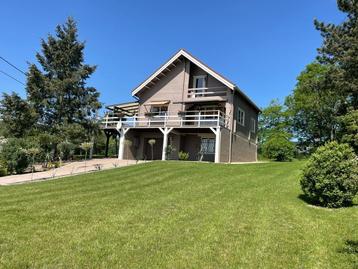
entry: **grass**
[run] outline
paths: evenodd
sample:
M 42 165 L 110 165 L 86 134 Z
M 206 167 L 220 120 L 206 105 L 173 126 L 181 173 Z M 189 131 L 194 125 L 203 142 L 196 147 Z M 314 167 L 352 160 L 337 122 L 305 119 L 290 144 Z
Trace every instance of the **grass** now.
M 51 181 L 0 188 L 0 268 L 358 268 L 358 208 L 325 209 L 308 205 L 300 198 L 299 173 L 302 162 L 237 165 L 224 165 L 184 162 L 155 162 Z

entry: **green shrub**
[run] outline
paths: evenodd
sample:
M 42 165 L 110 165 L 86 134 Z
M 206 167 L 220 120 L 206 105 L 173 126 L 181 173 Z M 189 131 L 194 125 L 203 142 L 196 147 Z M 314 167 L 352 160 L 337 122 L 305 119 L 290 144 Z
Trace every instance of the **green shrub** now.
M 54 162 L 49 162 L 47 166 L 47 168 L 54 169 L 61 167 L 61 163 L 57 161 L 52 161 Z
M 18 174 L 23 173 L 25 169 L 29 166 L 31 160 L 28 155 L 26 150 L 29 145 L 26 140 L 19 138 L 12 138 L 7 140 L 7 141 L 3 146 L 1 151 L 0 158 L 2 162 L 6 168 L 9 173 L 11 174 L 15 172 Z
M 57 148 L 59 152 L 60 156 L 63 160 L 68 160 L 73 157 L 74 153 L 75 145 L 72 143 L 68 141 L 63 141 L 57 145 Z
M 172 154 L 172 153 L 176 151 L 176 148 L 170 144 L 165 148 L 166 159 L 169 160 Z
M 0 177 L 6 176 L 8 173 L 7 174 L 7 169 L 4 167 L 0 167 Z
M 179 150 L 178 156 L 179 160 L 181 160 L 185 161 L 189 159 L 189 154 L 188 152 L 180 151 Z
M 290 138 L 288 134 L 284 132 L 277 132 L 270 135 L 270 137 L 265 142 L 262 147 L 263 153 L 264 156 L 270 159 L 277 161 L 289 161 L 293 159 L 294 154 L 295 150 L 295 146 L 293 142 L 290 141 Z
M 330 142 L 323 146 L 319 147 L 315 153 L 310 158 L 303 170 L 303 174 L 300 183 L 304 193 L 308 199 L 317 204 L 327 207 L 339 207 L 349 205 L 351 204 L 354 197 L 358 192 L 358 160 L 351 147 L 347 144 L 339 144 L 336 142 Z

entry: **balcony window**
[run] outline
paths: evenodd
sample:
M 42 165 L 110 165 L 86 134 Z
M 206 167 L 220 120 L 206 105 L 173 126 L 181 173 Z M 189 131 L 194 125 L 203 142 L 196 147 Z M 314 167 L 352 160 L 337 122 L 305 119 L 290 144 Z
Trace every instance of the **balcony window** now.
M 194 76 L 193 79 L 193 88 L 205 88 L 206 86 L 206 75 L 202 75 L 200 76 Z
M 245 124 L 244 125 L 245 121 L 245 112 L 240 108 L 238 108 L 237 115 L 236 114 L 237 118 L 236 119 L 238 124 L 242 125 L 243 127 Z

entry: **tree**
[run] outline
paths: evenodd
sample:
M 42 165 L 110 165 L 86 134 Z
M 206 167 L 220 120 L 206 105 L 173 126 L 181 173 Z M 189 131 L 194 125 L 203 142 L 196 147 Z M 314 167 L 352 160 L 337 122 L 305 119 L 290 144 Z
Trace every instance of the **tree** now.
M 353 110 L 351 111 L 345 115 L 340 117 L 339 119 L 341 126 L 340 134 L 343 136 L 340 139 L 342 142 L 347 143 L 353 148 L 356 154 L 358 154 L 358 110 Z
M 7 171 L 11 174 L 15 172 L 19 174 L 23 173 L 30 163 L 30 159 L 26 151 L 26 150 L 32 146 L 29 142 L 22 138 L 9 138 L 2 146 L 0 157 L 1 161 L 7 169 Z
M 262 112 L 259 117 L 259 130 L 258 135 L 259 145 L 263 145 L 272 134 L 272 133 L 283 132 L 289 132 L 290 122 L 289 124 L 289 119 L 287 111 L 287 108 L 283 105 L 277 100 L 272 100 L 268 106 L 262 110 Z
M 306 67 L 297 78 L 297 84 L 291 95 L 287 97 L 285 103 L 288 108 L 288 114 L 290 115 L 293 132 L 298 139 L 300 145 L 303 146 L 316 147 L 322 145 L 329 140 L 335 139 L 338 126 L 337 125 L 338 106 L 340 102 L 340 98 L 334 89 L 331 83 L 327 80 L 326 76 L 330 69 L 328 65 L 323 65 L 317 62 L 314 62 L 306 66 Z
M 31 180 L 33 179 L 34 167 L 35 158 L 40 152 L 40 150 L 36 147 L 32 147 L 26 150 L 26 154 L 30 157 L 31 163 Z
M 154 157 L 154 146 L 156 142 L 156 140 L 154 139 L 150 139 L 149 138 L 148 143 L 151 147 L 151 158 L 153 161 Z
M 318 50 L 319 54 L 318 59 L 321 63 L 333 66 L 334 67 L 326 75 L 334 82 L 336 91 L 344 97 L 344 102 L 340 102 L 340 110 L 346 110 L 351 108 L 356 109 L 358 108 L 358 0 L 337 0 L 339 10 L 347 14 L 346 20 L 342 23 L 338 25 L 328 24 L 315 20 L 315 27 L 320 31 L 323 38 L 323 44 Z
M 38 116 L 33 107 L 29 105 L 27 101 L 22 99 L 20 96 L 13 92 L 12 94 L 3 93 L 3 97 L 0 103 L 0 112 L 2 120 L 4 136 L 9 137 L 22 137 L 27 134 L 33 127 L 37 120 Z
M 262 147 L 263 153 L 267 158 L 277 161 L 290 161 L 293 159 L 294 155 L 295 146 L 293 142 L 291 140 L 291 135 L 283 131 L 275 131 L 277 132 L 272 132 L 268 138 L 265 142 Z
M 75 145 L 72 143 L 66 140 L 58 144 L 57 146 L 61 159 L 67 160 L 71 158 L 72 157 L 74 153 Z
M 93 147 L 93 143 L 89 142 L 83 142 L 82 144 L 81 142 L 80 148 L 85 151 L 85 171 L 86 173 L 86 168 L 87 154 L 89 150 Z
M 68 18 L 67 22 L 63 25 L 57 26 L 55 36 L 49 35 L 47 40 L 41 40 L 42 51 L 36 55 L 38 61 L 41 67 L 41 69 L 34 64 L 30 65 L 28 73 L 26 88 L 29 102 L 36 110 L 40 118 L 39 122 L 51 129 L 66 124 L 72 124 L 77 123 L 84 127 L 88 127 L 88 123 L 96 112 L 101 106 L 98 100 L 99 94 L 95 88 L 86 86 L 86 80 L 96 71 L 96 66 L 88 65 L 84 63 L 84 53 L 85 43 L 78 41 L 77 26 L 75 22 L 72 18 Z

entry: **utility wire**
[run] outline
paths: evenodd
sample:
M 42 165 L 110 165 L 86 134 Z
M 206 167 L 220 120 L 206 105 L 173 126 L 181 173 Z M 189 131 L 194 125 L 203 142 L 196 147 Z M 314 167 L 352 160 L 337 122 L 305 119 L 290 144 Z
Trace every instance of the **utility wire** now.
M 0 56 L 1 61 L 2 60 L 14 68 L 18 71 L 25 75 L 26 75 L 26 73 L 20 69 L 10 62 L 4 58 Z
M 25 84 L 12 76 L 1 70 L 0 69 L 0 73 L 2 73 L 7 76 L 21 84 L 25 86 L 27 86 Z

